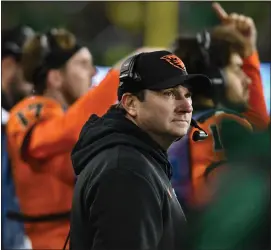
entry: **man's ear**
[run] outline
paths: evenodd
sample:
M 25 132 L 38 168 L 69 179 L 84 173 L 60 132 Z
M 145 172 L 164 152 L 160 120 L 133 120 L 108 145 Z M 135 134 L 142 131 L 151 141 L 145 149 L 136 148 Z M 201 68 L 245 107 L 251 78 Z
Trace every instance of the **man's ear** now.
M 63 81 L 63 77 L 60 71 L 61 70 L 51 69 L 53 70 L 49 70 L 47 77 L 48 81 L 48 85 L 50 86 L 47 86 L 55 89 L 60 89 L 62 86 Z
M 138 100 L 135 96 L 130 93 L 126 93 L 122 95 L 121 103 L 123 107 L 130 116 L 135 117 L 136 117 L 137 113 L 137 108 Z

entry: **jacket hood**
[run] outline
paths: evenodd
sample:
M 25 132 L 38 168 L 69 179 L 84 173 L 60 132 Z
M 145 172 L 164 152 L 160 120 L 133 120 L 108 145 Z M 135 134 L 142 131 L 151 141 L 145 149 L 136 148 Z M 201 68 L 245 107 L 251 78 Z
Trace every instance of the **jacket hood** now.
M 71 156 L 74 170 L 77 176 L 79 175 L 83 169 L 87 166 L 90 160 L 102 151 L 118 145 L 125 145 L 136 149 L 143 153 L 147 153 L 160 163 L 161 166 L 170 179 L 171 177 L 171 166 L 167 158 L 167 153 L 149 135 L 143 131 L 131 121 L 126 118 L 122 110 L 116 109 L 113 105 L 104 116 L 100 117 L 96 115 L 92 115 L 83 127 L 79 137 L 79 139 L 74 148 Z

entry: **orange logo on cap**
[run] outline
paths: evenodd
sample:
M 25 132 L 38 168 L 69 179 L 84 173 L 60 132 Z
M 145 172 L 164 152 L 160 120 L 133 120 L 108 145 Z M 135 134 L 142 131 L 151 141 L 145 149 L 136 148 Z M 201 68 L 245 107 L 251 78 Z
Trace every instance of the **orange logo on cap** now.
M 180 58 L 173 54 L 169 54 L 171 55 L 166 55 L 160 58 L 161 59 L 165 60 L 166 61 L 172 65 L 173 66 L 182 70 L 183 70 L 187 71 L 186 70 L 185 66 L 183 62 Z

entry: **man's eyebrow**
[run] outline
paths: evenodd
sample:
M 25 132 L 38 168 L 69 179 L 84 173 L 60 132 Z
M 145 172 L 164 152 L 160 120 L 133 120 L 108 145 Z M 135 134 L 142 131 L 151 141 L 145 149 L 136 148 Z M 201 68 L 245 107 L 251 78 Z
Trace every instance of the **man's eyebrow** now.
M 186 97 L 186 95 L 191 95 L 192 97 L 192 90 L 191 92 L 192 88 L 193 87 L 187 88 L 189 87 L 185 87 L 184 91 L 183 89 L 183 93 Z M 177 87 L 175 87 L 174 90 L 175 91 L 180 94 L 180 92 L 178 90 L 180 89 Z
M 187 87 L 189 86 L 186 87 L 188 92 L 192 92 L 192 88 L 193 89 L 191 86 Z

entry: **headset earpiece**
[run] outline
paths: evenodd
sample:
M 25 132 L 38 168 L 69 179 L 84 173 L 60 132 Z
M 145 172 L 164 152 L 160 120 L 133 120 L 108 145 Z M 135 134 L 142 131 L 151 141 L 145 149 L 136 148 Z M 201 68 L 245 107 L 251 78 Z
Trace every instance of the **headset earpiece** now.
M 191 119 L 191 126 L 196 128 L 199 130 L 194 131 L 192 137 L 193 140 L 196 141 L 202 141 L 208 138 L 208 136 L 207 132 L 202 129 L 197 123 L 194 119 Z
M 205 140 L 208 136 L 208 134 L 207 134 L 203 131 L 198 130 L 194 132 L 192 136 L 193 141 L 201 141 Z

